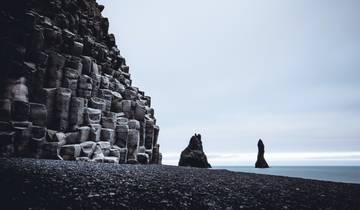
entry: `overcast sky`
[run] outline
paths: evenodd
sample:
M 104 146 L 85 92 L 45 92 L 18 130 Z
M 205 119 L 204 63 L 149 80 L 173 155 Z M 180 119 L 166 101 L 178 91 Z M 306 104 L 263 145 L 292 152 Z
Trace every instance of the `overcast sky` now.
M 360 1 L 356 0 L 200 0 L 103 0 L 97 2 L 106 6 L 102 14 L 110 19 L 110 32 L 115 34 L 118 47 L 129 65 L 134 85 L 143 90 L 152 97 L 152 103 L 161 130 L 159 140 L 163 154 L 163 162 L 169 164 L 177 164 L 181 151 L 186 147 L 191 136 L 196 132 L 202 133 L 204 150 L 208 154 L 210 163 L 221 165 L 232 164 L 254 164 L 257 148 L 257 139 L 262 138 L 265 144 L 266 156 L 271 164 L 360 164 Z

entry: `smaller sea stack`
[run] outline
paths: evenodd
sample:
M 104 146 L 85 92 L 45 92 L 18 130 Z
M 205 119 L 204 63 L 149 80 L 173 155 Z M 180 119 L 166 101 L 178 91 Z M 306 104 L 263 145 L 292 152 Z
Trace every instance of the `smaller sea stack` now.
M 211 165 L 208 163 L 207 158 L 203 150 L 203 148 L 200 134 L 194 134 L 191 138 L 188 146 L 182 151 L 179 163 L 179 166 L 186 166 L 202 168 L 211 168 Z
M 260 138 L 257 145 L 258 147 L 258 151 L 257 160 L 255 164 L 255 168 L 269 168 L 269 166 L 266 161 L 264 157 L 265 147 L 261 139 Z

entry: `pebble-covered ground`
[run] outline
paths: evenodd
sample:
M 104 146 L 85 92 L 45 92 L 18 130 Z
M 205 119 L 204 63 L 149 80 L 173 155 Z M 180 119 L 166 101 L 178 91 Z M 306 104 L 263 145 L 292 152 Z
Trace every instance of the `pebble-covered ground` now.
M 307 180 L 303 179 L 235 172 L 223 170 L 188 168 L 171 166 L 151 165 L 125 165 L 84 162 L 73 162 L 50 160 L 20 159 L 0 159 L 0 209 L 137 209 L 274 209 L 278 210 L 285 209 L 334 209 L 338 210 L 355 209 L 360 209 L 360 185 Z

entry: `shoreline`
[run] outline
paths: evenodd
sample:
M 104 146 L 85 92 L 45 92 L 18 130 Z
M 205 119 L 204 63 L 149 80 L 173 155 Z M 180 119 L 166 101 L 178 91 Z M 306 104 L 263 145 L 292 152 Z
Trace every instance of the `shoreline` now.
M 288 166 L 278 166 L 276 165 L 269 168 L 260 169 L 262 168 L 255 168 L 252 166 L 214 166 L 213 169 L 226 169 L 230 171 L 238 172 L 259 174 L 279 176 L 287 177 L 292 178 L 301 178 L 311 180 L 324 181 L 328 181 L 332 182 L 339 183 L 360 184 L 360 166 L 341 166 L 323 166 L 321 165 L 317 166 L 313 165 L 309 166 Z
M 126 165 L 104 164 L 84 162 L 11 158 L 0 158 L 0 195 L 2 206 L 6 209 L 22 209 L 26 208 L 45 209 L 193 209 L 356 209 L 360 209 L 360 185 L 316 180 L 239 172 L 235 172 L 224 169 L 204 169 L 162 165 Z

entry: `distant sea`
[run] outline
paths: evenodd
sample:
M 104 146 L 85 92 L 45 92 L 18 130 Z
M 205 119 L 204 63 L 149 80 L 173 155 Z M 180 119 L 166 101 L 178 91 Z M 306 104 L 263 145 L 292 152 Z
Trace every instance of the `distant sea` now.
M 226 169 L 231 171 L 242 172 L 255 173 L 260 174 L 277 175 L 282 176 L 295 177 L 309 179 L 321 180 L 339 182 L 352 183 L 356 183 L 360 184 L 360 166 L 275 166 L 265 169 L 258 169 L 251 166 L 213 166 L 214 169 Z

